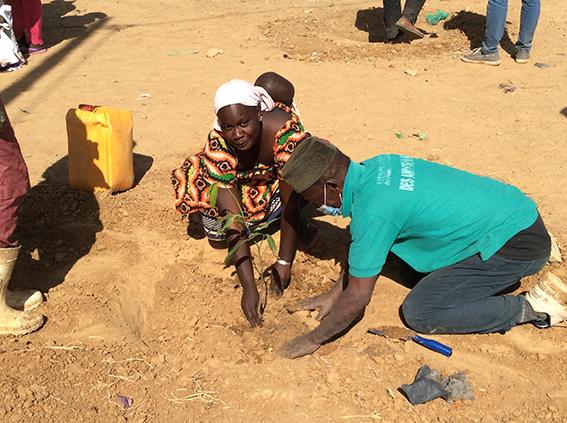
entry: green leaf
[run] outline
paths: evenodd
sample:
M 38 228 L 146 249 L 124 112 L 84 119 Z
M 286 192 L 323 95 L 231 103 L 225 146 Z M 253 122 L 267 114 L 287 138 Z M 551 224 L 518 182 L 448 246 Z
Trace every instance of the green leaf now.
M 218 193 L 218 185 L 217 183 L 213 183 L 209 188 L 210 203 L 211 207 L 215 208 L 216 206 L 217 199 Z
M 257 231 L 261 231 L 269 227 L 272 222 L 265 222 L 256 226 L 255 229 Z
M 268 245 L 273 254 L 277 257 L 278 255 L 278 250 L 275 241 L 271 235 L 267 235 L 267 239 Z
M 246 225 L 246 218 L 240 213 L 239 213 L 235 215 L 235 221 L 239 223 L 244 226 Z
M 236 215 L 237 214 L 231 213 L 230 212 L 225 215 L 221 221 L 223 222 L 223 232 L 227 230 L 233 223 L 235 219 Z

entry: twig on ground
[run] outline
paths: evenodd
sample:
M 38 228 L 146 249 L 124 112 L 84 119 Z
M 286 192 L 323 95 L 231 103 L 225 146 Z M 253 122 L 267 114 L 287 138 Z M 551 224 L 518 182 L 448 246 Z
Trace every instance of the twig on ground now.
M 382 418 L 380 414 L 377 410 L 374 410 L 371 414 L 367 415 L 356 415 L 342 416 L 339 418 L 343 419 L 360 418 L 366 418 L 380 420 Z
M 134 383 L 143 378 L 143 374 L 136 370 L 135 369 L 135 374 L 131 375 L 128 374 L 124 375 L 113 373 L 114 365 L 116 364 L 134 362 L 139 362 L 143 363 L 148 366 L 150 370 L 155 367 L 144 359 L 138 358 L 128 358 L 126 359 L 117 361 L 112 359 L 105 360 L 110 366 L 107 373 L 110 377 L 121 380 L 129 382 Z
M 82 350 L 86 349 L 84 346 L 74 345 L 61 346 L 53 345 L 55 346 L 45 345 L 44 348 L 55 350 L 71 350 L 82 349 Z
M 51 394 L 50 393 L 48 399 L 51 398 L 65 405 L 68 405 L 68 403 L 61 399 Z
M 193 389 L 193 393 L 189 395 L 183 396 L 178 396 L 173 392 L 171 392 L 169 397 L 166 396 L 166 400 L 177 403 L 187 402 L 197 400 L 203 401 L 207 404 L 211 404 L 219 402 L 225 405 L 227 404 L 217 396 L 217 392 L 213 391 L 208 391 L 204 390 L 201 384 L 200 379 L 200 372 L 197 372 L 192 378 Z M 178 388 L 177 391 L 188 391 L 188 388 Z

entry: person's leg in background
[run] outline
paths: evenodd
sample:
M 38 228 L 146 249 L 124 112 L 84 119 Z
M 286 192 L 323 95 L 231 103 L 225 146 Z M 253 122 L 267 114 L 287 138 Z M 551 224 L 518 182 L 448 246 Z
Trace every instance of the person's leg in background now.
M 29 54 L 35 54 L 45 52 L 44 42 L 42 34 L 42 16 L 43 8 L 41 0 L 27 0 L 25 4 L 24 13 L 24 20 L 25 26 L 29 34 L 29 46 L 28 50 Z
M 484 38 L 481 47 L 474 50 L 469 54 L 462 57 L 462 60 L 469 63 L 476 63 L 492 65 L 500 65 L 500 59 L 498 51 L 498 46 L 504 34 L 508 5 L 508 0 L 488 0 Z
M 422 38 L 426 35 L 415 26 L 419 14 L 425 3 L 425 0 L 407 0 L 404 6 L 403 12 L 401 17 L 396 23 L 397 27 L 418 37 Z
M 0 198 L 0 248 L 9 248 L 18 247 L 19 243 L 15 238 L 15 234 L 17 223 L 17 216 L 18 210 L 24 198 L 20 196 L 13 198 Z
M 489 0 L 487 8 L 486 22 L 484 39 L 483 40 L 481 50 L 483 54 L 491 54 L 498 53 L 498 46 L 504 34 L 508 5 L 508 0 Z
M 383 0 L 383 5 L 385 32 L 385 41 L 392 41 L 398 36 L 399 30 L 396 26 L 396 22 L 399 20 L 402 15 L 401 4 L 401 0 Z
M 43 324 L 44 318 L 41 314 L 34 311 L 22 311 L 15 309 L 30 309 L 42 303 L 43 297 L 39 291 L 9 291 L 8 287 L 20 249 L 20 244 L 15 234 L 19 209 L 29 187 L 29 180 L 27 168 L 3 105 L 0 99 L 0 334 L 24 335 L 40 328 Z
M 521 19 L 520 30 L 518 40 L 515 45 L 516 51 L 515 60 L 519 63 L 527 63 L 528 61 L 534 35 L 540 15 L 540 9 L 541 7 L 540 0 L 522 0 Z

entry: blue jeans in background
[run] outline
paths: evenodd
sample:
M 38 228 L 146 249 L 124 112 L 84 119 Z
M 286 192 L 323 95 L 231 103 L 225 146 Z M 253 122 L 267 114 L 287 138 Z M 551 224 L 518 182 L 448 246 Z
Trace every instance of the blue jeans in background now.
M 402 314 L 408 326 L 421 333 L 450 333 L 454 334 L 473 333 L 485 333 L 507 331 L 517 324 L 522 310 L 524 296 L 498 295 L 503 291 L 515 285 L 523 277 L 537 273 L 547 263 L 547 258 L 532 261 L 511 259 L 495 254 L 485 262 L 478 254 L 456 264 L 431 272 L 417 283 L 402 304 Z
M 504 33 L 508 6 L 508 0 L 488 0 L 485 34 L 481 50 L 483 54 L 491 54 L 498 52 L 498 45 L 503 37 Z M 529 52 L 536 28 L 540 13 L 540 0 L 522 0 L 520 31 L 518 39 L 515 45 L 516 51 L 525 50 Z

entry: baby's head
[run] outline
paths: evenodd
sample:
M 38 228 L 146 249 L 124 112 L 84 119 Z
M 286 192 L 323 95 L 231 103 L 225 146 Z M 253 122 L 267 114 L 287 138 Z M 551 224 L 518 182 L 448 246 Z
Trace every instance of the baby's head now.
M 265 89 L 275 102 L 280 102 L 289 107 L 292 107 L 295 91 L 293 84 L 282 76 L 274 72 L 267 72 L 260 75 L 255 81 L 254 85 L 262 87 Z

